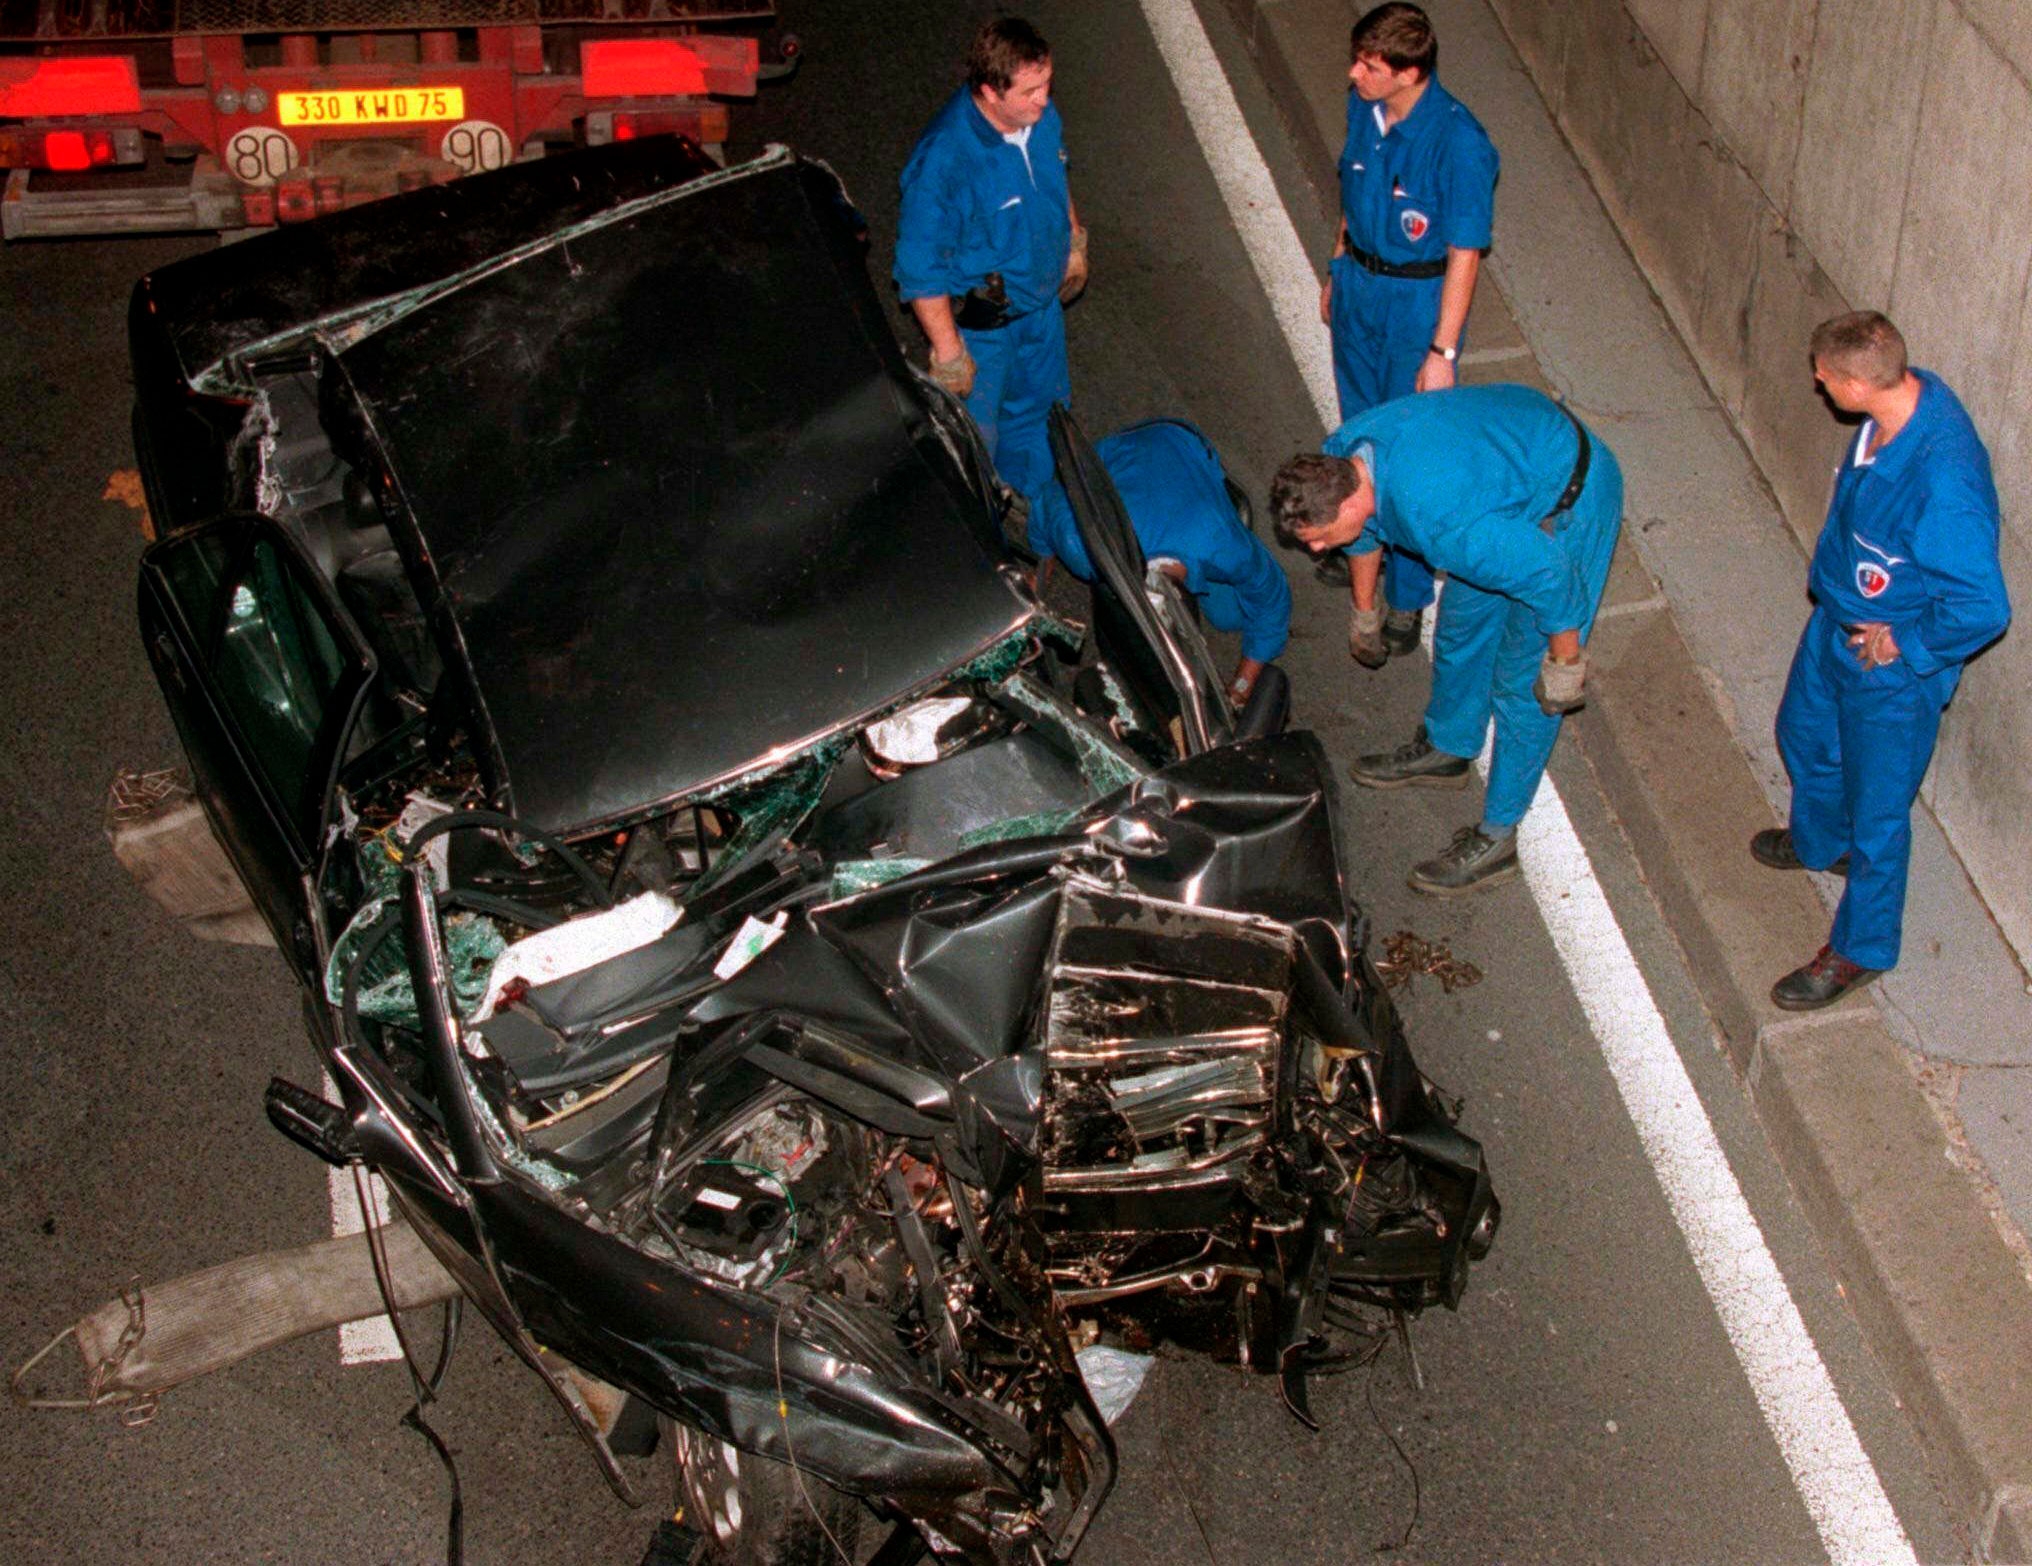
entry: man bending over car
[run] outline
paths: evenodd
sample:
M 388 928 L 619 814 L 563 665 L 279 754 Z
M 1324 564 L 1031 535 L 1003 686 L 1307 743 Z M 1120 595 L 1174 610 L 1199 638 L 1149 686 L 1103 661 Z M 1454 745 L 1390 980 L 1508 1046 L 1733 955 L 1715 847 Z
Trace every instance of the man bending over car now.
M 1265 665 L 1282 651 L 1288 639 L 1292 605 L 1289 584 L 1279 563 L 1239 518 L 1220 459 L 1204 435 L 1184 421 L 1158 419 L 1128 427 L 1100 440 L 1094 449 L 1115 485 L 1146 558 L 1195 595 L 1204 619 L 1216 628 L 1242 634 L 1242 653 L 1229 694 L 1237 708 L 1244 702 Z M 1095 572 L 1063 488 L 1054 482 L 1042 492 L 1029 520 L 1029 543 L 1039 557 L 1057 557 L 1080 580 L 1092 582 Z

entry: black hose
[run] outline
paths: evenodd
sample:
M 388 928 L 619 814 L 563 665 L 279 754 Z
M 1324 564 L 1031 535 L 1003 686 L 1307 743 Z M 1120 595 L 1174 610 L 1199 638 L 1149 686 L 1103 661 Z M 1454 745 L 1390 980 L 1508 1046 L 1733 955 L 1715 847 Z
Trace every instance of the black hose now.
M 375 1053 L 360 1024 L 359 1007 L 360 977 L 365 965 L 401 926 L 400 906 L 392 904 L 380 920 L 370 928 L 347 968 L 342 986 L 341 1003 L 342 1018 L 348 1039 L 365 1053 Z
M 423 1414 L 425 1405 L 435 1400 L 442 1387 L 458 1339 L 463 1317 L 463 1295 L 455 1295 L 446 1302 L 438 1355 L 433 1369 L 426 1375 L 421 1369 L 399 1311 L 387 1264 L 381 1225 L 375 1213 L 369 1178 L 358 1163 L 353 1168 L 356 1193 L 362 1211 L 374 1274 L 388 1319 L 394 1331 L 411 1384 L 413 1397 L 411 1407 L 398 1422 L 422 1436 L 434 1450 L 449 1479 L 450 1491 L 446 1544 L 446 1566 L 464 1566 L 462 1483 L 451 1451 Z
M 427 821 L 399 844 L 399 857 L 405 861 L 414 859 L 422 847 L 436 837 L 455 830 L 484 827 L 510 833 L 555 853 L 589 890 L 600 908 L 614 907 L 614 899 L 604 880 L 579 853 L 554 834 L 505 813 L 486 810 L 451 811 Z
M 469 887 L 454 887 L 438 895 L 439 904 L 504 918 L 531 930 L 545 930 L 564 922 L 560 916 L 534 907 L 519 900 Z

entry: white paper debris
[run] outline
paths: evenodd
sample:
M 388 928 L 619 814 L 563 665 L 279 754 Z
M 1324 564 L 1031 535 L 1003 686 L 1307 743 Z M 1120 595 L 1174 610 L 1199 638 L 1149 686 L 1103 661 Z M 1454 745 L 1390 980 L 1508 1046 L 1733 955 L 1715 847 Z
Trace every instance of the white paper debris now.
M 748 916 L 714 967 L 713 972 L 722 981 L 729 980 L 748 966 L 783 935 L 788 911 L 779 911 L 770 921 L 764 922 Z
M 900 765 L 920 765 L 939 761 L 938 734 L 944 725 L 970 705 L 970 697 L 954 696 L 920 701 L 869 727 L 867 734 L 870 746 L 883 760 Z
M 419 792 L 411 792 L 390 836 L 398 843 L 407 842 L 409 837 L 430 821 L 451 812 L 450 807 Z M 431 868 L 434 886 L 441 892 L 449 888 L 448 858 L 450 842 L 448 834 L 441 834 L 425 846 L 425 859 Z
M 1154 1360 L 1152 1356 L 1133 1353 L 1097 1344 L 1078 1350 L 1076 1360 L 1089 1390 L 1106 1423 L 1111 1426 L 1117 1423 L 1139 1392 Z
M 534 987 L 576 973 L 655 941 L 676 925 L 683 911 L 667 894 L 651 891 L 610 908 L 578 917 L 508 945 L 493 962 L 485 997 L 471 1020 L 477 1024 L 492 1016 L 506 987 L 520 979 Z

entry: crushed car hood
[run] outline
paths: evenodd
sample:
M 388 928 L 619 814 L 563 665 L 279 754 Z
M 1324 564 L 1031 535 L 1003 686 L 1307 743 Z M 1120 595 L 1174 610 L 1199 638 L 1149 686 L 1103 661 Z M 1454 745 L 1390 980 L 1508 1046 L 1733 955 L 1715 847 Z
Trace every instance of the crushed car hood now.
M 339 366 L 419 536 L 468 659 L 519 814 L 570 831 L 670 800 L 797 749 L 943 673 L 1011 630 L 1029 612 L 1001 574 L 980 504 L 962 490 L 898 358 L 877 350 L 861 259 L 839 241 L 822 175 L 788 163 L 721 180 L 543 245 L 435 297 L 344 351 Z
M 1011 632 L 1033 611 L 1004 577 L 992 521 L 953 469 L 868 282 L 851 211 L 830 174 L 778 150 L 731 171 L 698 172 L 666 146 L 661 160 L 603 182 L 607 208 L 510 240 L 512 212 L 478 208 L 495 253 L 420 238 L 388 259 L 350 262 L 339 310 L 262 335 L 296 303 L 285 266 L 228 267 L 214 311 L 197 311 L 174 267 L 150 281 L 186 367 L 223 353 L 197 379 L 227 390 L 250 364 L 308 350 L 333 355 L 326 390 L 351 463 L 378 488 L 416 588 L 483 716 L 493 769 L 518 815 L 571 834 L 638 817 L 735 776 L 773 766 L 957 666 Z M 675 165 L 692 177 L 661 188 L 652 171 Z

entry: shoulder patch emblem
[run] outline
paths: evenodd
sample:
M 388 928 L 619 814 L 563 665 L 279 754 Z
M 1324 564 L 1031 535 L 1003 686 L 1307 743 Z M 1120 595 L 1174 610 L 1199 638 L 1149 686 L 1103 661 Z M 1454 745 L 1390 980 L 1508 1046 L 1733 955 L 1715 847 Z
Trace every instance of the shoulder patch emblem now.
M 1415 242 L 1423 239 L 1429 231 L 1431 224 L 1430 216 L 1416 209 L 1407 208 L 1399 214 L 1399 221 L 1402 232 L 1408 240 Z
M 1865 599 L 1875 599 L 1885 592 L 1891 584 L 1892 576 L 1889 570 L 1873 560 L 1866 560 L 1858 563 L 1855 569 L 1855 578 L 1858 589 Z

